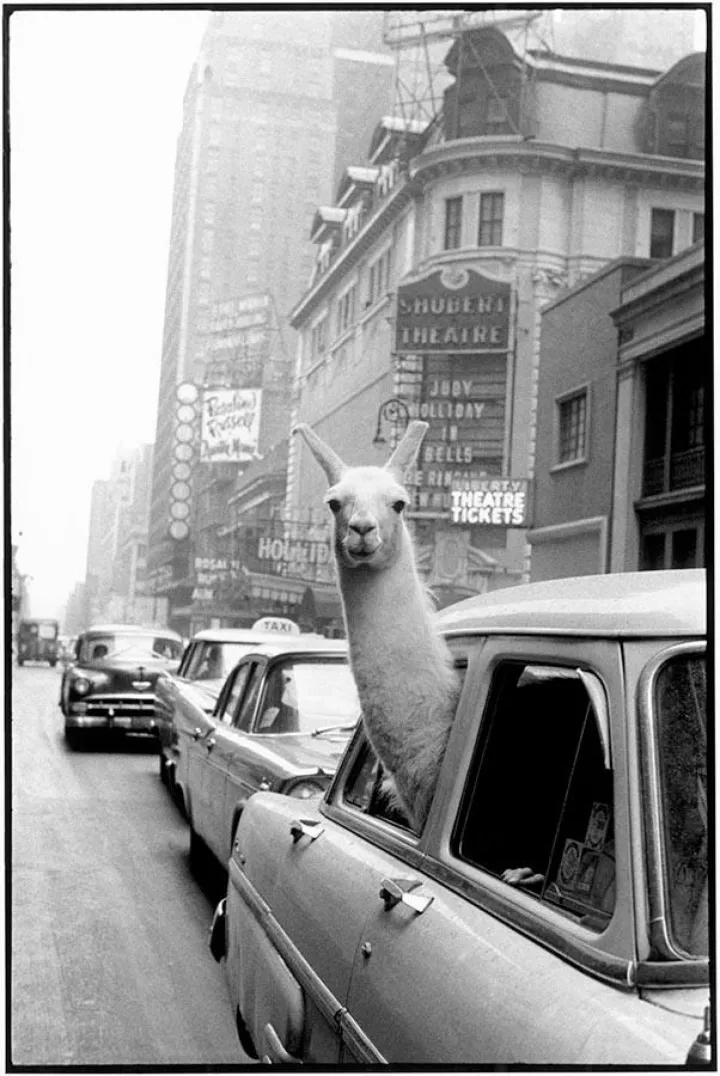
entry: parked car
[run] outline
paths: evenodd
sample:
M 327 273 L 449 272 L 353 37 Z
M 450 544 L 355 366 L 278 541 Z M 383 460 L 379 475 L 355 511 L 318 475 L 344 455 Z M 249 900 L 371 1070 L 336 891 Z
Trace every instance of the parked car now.
M 359 703 L 347 659 L 347 644 L 318 637 L 288 635 L 258 646 L 243 657 L 227 678 L 212 714 L 208 714 L 187 695 L 184 700 L 183 720 L 195 722 L 195 732 L 188 737 L 187 776 L 177 771 L 177 791 L 190 825 L 190 855 L 197 862 L 208 848 L 223 867 L 227 866 L 235 830 L 247 802 L 258 789 L 270 789 L 300 801 L 319 795 L 326 789 L 359 715 Z
M 305 804 L 262 791 L 249 801 L 240 819 L 229 865 L 227 895 L 215 913 L 210 941 L 214 956 L 225 960 L 230 994 L 243 1047 L 271 1062 L 608 1066 L 680 1066 L 692 1048 L 695 1059 L 709 1058 L 708 1009 L 707 781 L 704 571 L 675 571 L 566 579 L 524 586 L 461 602 L 437 617 L 464 682 L 431 810 L 422 832 L 415 832 L 378 792 L 378 764 L 360 725 L 323 800 Z
M 181 798 L 180 790 L 187 787 L 188 746 L 198 725 L 197 714 L 198 707 L 207 714 L 212 713 L 225 680 L 240 658 L 262 642 L 275 640 L 277 636 L 268 630 L 216 628 L 201 630 L 194 635 L 184 651 L 180 665 L 174 675 L 167 673 L 157 678 L 155 694 L 155 718 L 160 747 L 160 776 L 175 798 Z
M 181 656 L 182 644 L 181 637 L 168 629 L 145 628 L 131 625 L 94 625 L 78 636 L 73 659 L 63 672 L 60 691 L 60 706 L 64 716 L 65 737 L 69 744 L 75 745 L 91 730 L 107 730 L 151 734 L 155 734 L 154 688 L 158 675 L 164 671 L 175 671 Z
M 58 643 L 59 621 L 50 619 L 27 618 L 19 621 L 17 641 L 17 662 L 20 667 L 27 661 L 34 661 L 47 662 L 53 668 L 58 662 Z

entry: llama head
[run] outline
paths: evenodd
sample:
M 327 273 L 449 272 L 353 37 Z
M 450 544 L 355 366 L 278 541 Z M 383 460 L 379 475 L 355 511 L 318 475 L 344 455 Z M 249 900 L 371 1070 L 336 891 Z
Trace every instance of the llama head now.
M 301 434 L 328 477 L 329 487 L 324 498 L 334 516 L 336 554 L 343 564 L 351 568 L 361 567 L 376 570 L 388 567 L 397 559 L 407 534 L 402 515 L 411 498 L 404 484 L 406 472 L 415 461 L 428 426 L 426 422 L 413 420 L 385 466 L 348 466 L 306 423 L 299 424 L 293 432 Z

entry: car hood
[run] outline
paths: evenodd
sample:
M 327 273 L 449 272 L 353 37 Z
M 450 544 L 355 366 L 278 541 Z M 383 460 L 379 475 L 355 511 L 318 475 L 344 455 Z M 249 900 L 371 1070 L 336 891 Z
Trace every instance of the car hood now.
M 287 733 L 276 735 L 269 734 L 257 737 L 257 742 L 269 749 L 294 769 L 321 769 L 327 772 L 334 772 L 349 740 L 350 733 L 335 733 L 319 736 L 301 733 Z
M 187 681 L 183 682 L 183 688 L 191 697 L 193 702 L 199 707 L 208 713 L 212 712 L 225 680 L 219 679 L 210 679 L 212 680 L 194 681 Z

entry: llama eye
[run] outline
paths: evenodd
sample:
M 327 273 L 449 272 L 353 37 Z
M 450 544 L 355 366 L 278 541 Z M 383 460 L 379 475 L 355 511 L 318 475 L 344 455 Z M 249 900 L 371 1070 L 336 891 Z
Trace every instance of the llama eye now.
M 330 499 L 327 503 L 330 509 L 334 513 L 339 512 L 341 508 L 341 504 L 338 500 L 334 499 Z
M 397 500 L 399 501 L 394 502 L 392 506 L 394 511 L 399 514 L 405 509 L 406 502 L 402 500 Z

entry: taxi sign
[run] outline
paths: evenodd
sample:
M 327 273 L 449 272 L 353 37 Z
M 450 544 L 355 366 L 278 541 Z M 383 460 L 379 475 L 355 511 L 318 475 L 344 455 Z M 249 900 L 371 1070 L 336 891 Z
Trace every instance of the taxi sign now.
M 259 618 L 253 625 L 251 629 L 263 632 L 273 632 L 297 635 L 301 634 L 298 624 L 287 618 L 279 617 L 268 617 Z

